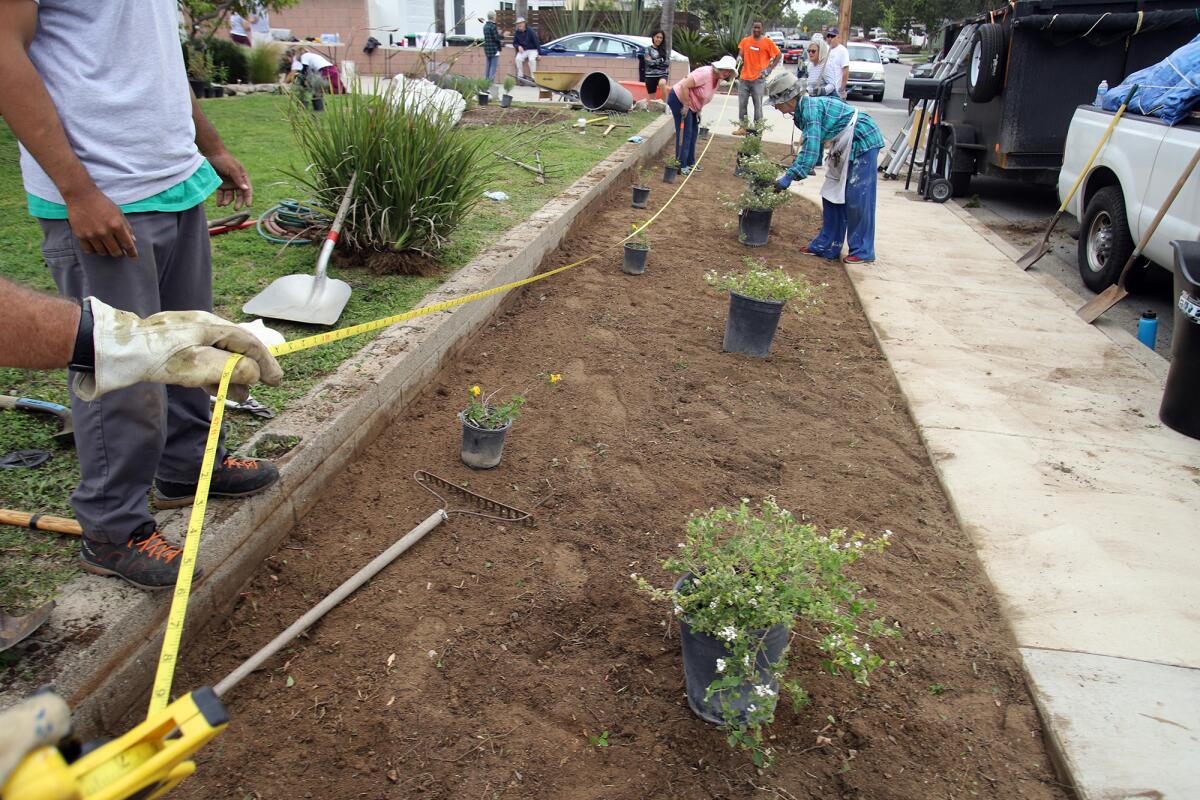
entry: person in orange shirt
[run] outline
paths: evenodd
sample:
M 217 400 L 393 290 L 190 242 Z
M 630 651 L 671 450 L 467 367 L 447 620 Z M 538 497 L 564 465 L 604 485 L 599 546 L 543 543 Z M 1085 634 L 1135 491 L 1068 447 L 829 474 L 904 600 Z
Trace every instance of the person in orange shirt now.
M 764 92 L 765 79 L 780 62 L 782 57 L 779 48 L 771 39 L 763 36 L 763 23 L 757 21 L 752 24 L 751 36 L 744 37 L 739 44 L 739 51 L 742 64 L 738 85 L 739 120 L 747 120 L 748 101 L 752 96 L 754 103 L 754 122 L 758 123 L 763 117 L 762 103 Z M 738 136 L 745 135 L 746 131 L 742 126 L 733 132 Z

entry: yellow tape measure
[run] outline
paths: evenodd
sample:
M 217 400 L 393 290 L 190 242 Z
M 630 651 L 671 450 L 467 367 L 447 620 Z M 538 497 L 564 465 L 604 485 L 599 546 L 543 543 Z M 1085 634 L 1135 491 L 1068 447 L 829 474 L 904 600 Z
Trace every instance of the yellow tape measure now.
M 242 355 L 230 356 L 224 368 L 216 397 L 175 588 L 165 630 L 150 701 L 148 716 L 153 716 L 168 706 L 184 626 L 218 445 L 225 404 L 234 367 Z M 272 354 L 279 357 L 382 329 L 402 322 L 449 309 L 535 283 L 597 259 L 603 253 L 627 242 L 655 222 L 685 188 L 693 170 L 684 179 L 660 209 L 630 234 L 611 246 L 575 262 L 520 280 L 376 320 L 283 343 L 269 348 Z M 697 160 L 699 165 L 714 140 L 710 137 Z M 732 83 L 724 98 L 722 114 L 732 92 Z

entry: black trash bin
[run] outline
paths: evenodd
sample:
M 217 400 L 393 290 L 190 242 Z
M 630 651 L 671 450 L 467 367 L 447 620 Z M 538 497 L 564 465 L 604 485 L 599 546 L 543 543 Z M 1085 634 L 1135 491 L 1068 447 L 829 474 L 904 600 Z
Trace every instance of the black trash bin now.
M 1175 253 L 1174 297 L 1174 319 L 1171 363 L 1160 409 L 1160 419 L 1167 426 L 1190 437 L 1200 439 L 1200 241 L 1172 241 Z

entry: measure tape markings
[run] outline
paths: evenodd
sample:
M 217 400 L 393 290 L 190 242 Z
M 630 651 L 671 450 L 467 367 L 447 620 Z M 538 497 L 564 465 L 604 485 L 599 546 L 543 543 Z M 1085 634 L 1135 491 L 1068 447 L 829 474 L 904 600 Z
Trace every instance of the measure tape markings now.
M 217 393 L 181 558 L 179 572 L 165 629 L 149 706 L 148 717 L 160 712 L 167 707 L 184 626 L 207 505 L 225 405 L 233 371 L 241 355 L 233 353 L 226 362 Z M 275 356 L 283 356 L 375 331 L 409 320 L 446 310 L 540 281 L 595 260 L 602 254 L 624 244 L 655 222 L 684 189 L 695 171 L 693 167 L 662 207 L 631 233 L 616 243 L 578 261 L 523 279 L 387 317 L 274 345 L 268 349 Z M 714 140 L 711 136 L 695 162 L 699 165 Z M 725 110 L 732 92 L 732 81 L 723 101 L 721 111 Z

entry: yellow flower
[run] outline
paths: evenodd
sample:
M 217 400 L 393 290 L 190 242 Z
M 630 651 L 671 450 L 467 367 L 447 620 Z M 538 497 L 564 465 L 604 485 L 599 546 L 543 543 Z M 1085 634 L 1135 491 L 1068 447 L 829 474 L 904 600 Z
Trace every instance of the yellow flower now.
M 555 384 L 562 380 L 562 375 L 557 373 L 551 373 L 549 376 L 549 381 L 551 384 Z
M 479 397 L 481 393 L 481 389 L 479 385 L 475 385 L 471 387 L 470 392 L 473 397 Z

